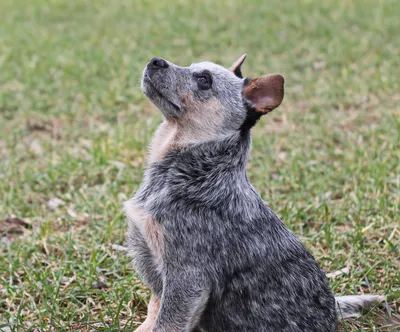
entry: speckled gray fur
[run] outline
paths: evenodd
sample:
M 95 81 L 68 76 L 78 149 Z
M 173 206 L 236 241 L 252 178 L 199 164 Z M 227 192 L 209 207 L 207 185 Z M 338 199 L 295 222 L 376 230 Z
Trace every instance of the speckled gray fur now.
M 161 298 L 161 307 L 152 331 L 199 331 L 227 332 L 234 331 L 297 332 L 304 331 L 327 332 L 336 330 L 337 320 L 334 297 L 324 274 L 315 260 L 298 239 L 267 206 L 250 183 L 246 175 L 246 167 L 251 145 L 250 126 L 242 126 L 251 116 L 251 108 L 241 92 L 246 81 L 226 69 L 211 63 L 202 63 L 183 68 L 168 63 L 168 68 L 152 71 L 148 68 L 144 70 L 142 87 L 145 93 L 161 110 L 165 118 L 179 118 L 186 110 L 181 101 L 181 93 L 190 93 L 198 100 L 202 101 L 217 97 L 221 104 L 221 112 L 225 113 L 219 132 L 205 140 L 169 151 L 162 159 L 148 165 L 142 185 L 133 198 L 125 203 L 126 210 L 133 202 L 159 223 L 163 236 L 162 262 L 158 262 L 149 247 L 145 238 L 133 221 L 129 219 L 128 244 L 136 270 L 155 296 Z M 213 79 L 211 89 L 204 91 L 198 89 L 194 75 L 205 70 L 209 71 Z

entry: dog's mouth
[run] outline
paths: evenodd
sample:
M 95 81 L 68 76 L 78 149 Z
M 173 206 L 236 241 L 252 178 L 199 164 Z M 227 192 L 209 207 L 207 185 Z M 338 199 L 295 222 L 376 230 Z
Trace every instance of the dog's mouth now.
M 147 96 L 151 99 L 155 97 L 154 96 L 155 94 L 156 98 L 160 99 L 166 103 L 178 114 L 181 112 L 181 107 L 177 105 L 177 104 L 173 102 L 162 93 L 160 91 L 155 85 L 152 81 L 147 72 L 146 72 L 143 77 L 143 82 L 152 92 L 153 96 Z

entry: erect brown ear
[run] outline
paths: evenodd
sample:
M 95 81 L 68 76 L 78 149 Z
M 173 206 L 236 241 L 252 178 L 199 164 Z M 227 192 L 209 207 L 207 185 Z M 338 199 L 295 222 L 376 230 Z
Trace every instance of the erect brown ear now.
M 280 105 L 283 99 L 284 95 L 284 77 L 277 74 L 269 75 L 262 76 L 258 78 L 252 79 L 245 85 L 244 90 L 244 94 L 251 103 L 258 113 L 259 112 L 265 114 L 271 111 Z
M 243 54 L 230 68 L 230 69 L 237 77 L 241 78 L 243 77 L 241 71 L 241 67 L 247 56 L 247 54 Z

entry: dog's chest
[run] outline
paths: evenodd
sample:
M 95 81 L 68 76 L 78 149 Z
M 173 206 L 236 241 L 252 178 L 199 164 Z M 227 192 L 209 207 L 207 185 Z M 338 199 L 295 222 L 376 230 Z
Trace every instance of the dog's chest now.
M 133 198 L 124 203 L 125 211 L 130 224 L 131 222 L 135 227 L 138 233 L 136 236 L 141 236 L 146 242 L 151 251 L 158 262 L 161 262 L 163 254 L 164 248 L 164 241 L 163 230 L 161 224 L 156 220 L 139 205 L 134 198 Z
M 164 123 L 159 126 L 153 138 L 150 146 L 150 150 L 149 159 L 150 163 L 161 160 L 168 152 L 170 150 L 176 145 L 176 139 L 178 134 L 177 127 L 173 125 Z

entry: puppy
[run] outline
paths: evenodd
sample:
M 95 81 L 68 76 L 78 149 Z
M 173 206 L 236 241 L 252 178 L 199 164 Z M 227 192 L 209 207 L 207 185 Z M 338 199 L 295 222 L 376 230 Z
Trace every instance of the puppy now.
M 246 164 L 249 157 L 251 142 L 250 130 L 260 118 L 280 105 L 284 96 L 284 78 L 280 75 L 268 75 L 251 79 L 242 77 L 241 66 L 247 56 L 243 55 L 229 70 L 210 62 L 194 64 L 188 67 L 180 67 L 161 58 L 153 58 L 143 71 L 142 91 L 162 112 L 164 120 L 156 132 L 151 144 L 147 170 L 138 192 L 124 204 L 128 222 L 128 246 L 136 271 L 152 292 L 147 319 L 136 331 L 171 332 L 192 331 L 227 332 L 248 331 L 293 332 L 328 332 L 336 330 L 338 306 L 343 316 L 355 316 L 367 303 L 383 300 L 375 296 L 334 298 L 326 277 L 313 257 L 304 247 L 300 241 L 266 205 L 249 181 L 246 174 Z

